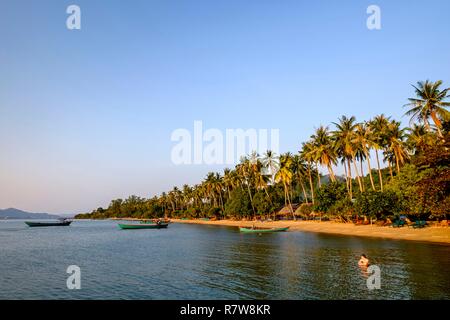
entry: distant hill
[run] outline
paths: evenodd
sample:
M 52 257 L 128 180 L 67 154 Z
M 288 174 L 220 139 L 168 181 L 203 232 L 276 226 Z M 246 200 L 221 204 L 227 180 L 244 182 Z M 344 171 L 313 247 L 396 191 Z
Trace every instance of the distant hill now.
M 60 218 L 60 216 L 48 214 L 49 213 L 34 213 L 28 212 L 13 208 L 9 208 L 7 209 L 0 209 L 0 219 L 55 219 Z
M 325 184 L 331 181 L 331 179 L 330 175 L 326 174 L 328 175 L 321 175 L 321 180 L 320 178 L 321 184 Z M 340 182 L 345 182 L 346 180 L 345 176 L 342 176 L 336 175 L 336 180 Z

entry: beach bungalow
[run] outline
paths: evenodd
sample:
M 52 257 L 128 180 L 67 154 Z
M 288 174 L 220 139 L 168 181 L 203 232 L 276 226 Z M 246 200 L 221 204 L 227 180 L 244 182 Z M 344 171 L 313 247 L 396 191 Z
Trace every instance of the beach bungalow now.
M 292 220 L 293 218 L 293 216 L 289 205 L 288 205 L 284 207 L 276 213 L 276 220 Z M 295 215 L 296 210 L 299 208 L 300 204 L 292 204 L 292 209 L 294 212 Z

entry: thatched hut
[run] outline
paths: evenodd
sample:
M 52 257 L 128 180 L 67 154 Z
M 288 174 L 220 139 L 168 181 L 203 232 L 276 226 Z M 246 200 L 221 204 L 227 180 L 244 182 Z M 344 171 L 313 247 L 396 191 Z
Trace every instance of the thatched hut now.
M 289 205 L 288 205 L 284 207 L 276 213 L 276 219 L 279 220 L 288 220 L 293 218 L 293 213 L 292 215 L 291 209 Z M 295 214 L 295 212 L 298 208 L 301 205 L 299 204 L 292 204 L 292 210 Z

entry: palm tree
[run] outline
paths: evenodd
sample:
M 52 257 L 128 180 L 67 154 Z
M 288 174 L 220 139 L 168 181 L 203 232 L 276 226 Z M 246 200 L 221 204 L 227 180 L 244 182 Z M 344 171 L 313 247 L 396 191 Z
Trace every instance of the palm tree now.
M 308 198 L 306 191 L 305 185 L 304 184 L 304 180 L 307 170 L 307 164 L 306 164 L 304 159 L 298 154 L 293 156 L 293 162 L 293 167 L 292 165 L 293 172 L 296 177 L 299 184 L 302 190 L 304 198 L 307 204 L 309 203 Z
M 397 173 L 398 175 L 400 172 L 400 165 L 404 164 L 408 160 L 409 156 L 406 149 L 406 145 L 404 141 L 405 137 L 405 129 L 400 129 L 400 122 L 392 120 L 389 124 L 386 131 L 386 136 L 388 147 L 388 152 L 386 154 L 391 156 L 388 159 L 390 163 L 393 155 L 396 167 Z
M 336 164 L 336 151 L 334 142 L 332 139 L 327 127 L 320 126 L 311 137 L 312 144 L 313 148 L 312 152 L 315 154 L 315 160 L 323 166 L 327 167 L 330 177 L 333 182 L 337 180 L 336 179 L 332 167 L 332 165 Z
M 408 147 L 413 154 L 417 154 L 418 151 L 423 150 L 424 147 L 433 143 L 435 135 L 428 133 L 427 129 L 426 129 L 425 125 L 419 124 L 413 124 L 412 128 L 408 128 L 407 143 Z
M 233 172 L 228 168 L 226 168 L 224 169 L 223 180 L 224 186 L 226 190 L 228 198 L 230 198 L 230 194 L 234 186 Z
M 361 172 L 363 175 L 362 168 L 362 163 L 364 157 L 367 160 L 370 180 L 371 184 L 373 190 L 375 190 L 374 182 L 371 170 L 370 157 L 370 150 L 372 143 L 372 133 L 368 125 L 364 123 L 365 124 L 359 124 L 357 125 L 354 139 L 354 143 L 358 146 L 361 151 L 362 155 L 358 156 L 361 158 Z
M 276 173 L 275 178 L 276 182 L 281 182 L 284 188 L 285 204 L 289 206 L 290 211 L 295 221 L 295 216 L 289 194 L 289 187 L 292 181 L 292 175 L 293 177 L 292 168 L 292 158 L 288 155 L 284 154 L 280 156 L 280 170 Z
M 352 189 L 352 178 L 351 163 L 353 163 L 360 190 L 362 193 L 362 185 L 356 165 L 356 147 L 354 143 L 355 132 L 357 125 L 355 116 L 349 117 L 343 116 L 339 119 L 339 123 L 334 123 L 337 130 L 333 132 L 337 150 L 342 156 L 347 163 L 347 171 L 348 177 L 347 177 L 349 196 L 351 200 L 353 198 Z
M 430 131 L 429 117 L 431 118 L 435 125 L 438 132 L 439 137 L 442 137 L 441 126 L 442 128 L 442 120 L 448 121 L 450 118 L 450 112 L 445 109 L 450 106 L 450 102 L 443 101 L 450 97 L 448 94 L 450 87 L 442 90 L 438 88 L 444 83 L 440 80 L 434 82 L 427 80 L 425 82 L 419 81 L 415 87 L 413 84 L 417 98 L 409 98 L 410 103 L 404 105 L 411 108 L 404 114 L 410 116 L 411 116 L 411 122 L 417 120 L 425 125 L 427 131 Z
M 240 163 L 236 166 L 236 170 L 238 174 L 241 181 L 241 184 L 246 186 L 248 194 L 249 194 L 250 201 L 253 213 L 255 219 L 256 213 L 256 211 L 253 204 L 253 198 L 251 190 L 251 186 L 252 176 L 251 178 L 252 170 L 252 165 L 250 161 L 245 157 L 242 157 Z
M 273 184 L 274 180 L 274 177 L 280 166 L 279 162 L 279 158 L 275 153 L 270 150 L 267 150 L 266 152 L 260 160 L 263 166 L 263 169 L 266 174 L 266 175 L 270 176 L 270 184 Z
M 311 142 L 307 142 L 302 144 L 302 148 L 300 152 L 300 157 L 303 159 L 307 162 L 307 171 L 309 180 L 311 195 L 312 204 L 315 204 L 314 189 L 312 174 L 312 165 L 314 161 L 313 147 Z
M 372 133 L 371 140 L 371 146 L 375 149 L 379 179 L 381 191 L 383 191 L 383 181 L 380 164 L 378 150 L 385 150 L 385 146 L 386 144 L 385 139 L 385 135 L 386 129 L 389 123 L 389 117 L 384 117 L 386 115 L 383 114 L 376 116 L 373 120 L 369 121 L 369 127 Z

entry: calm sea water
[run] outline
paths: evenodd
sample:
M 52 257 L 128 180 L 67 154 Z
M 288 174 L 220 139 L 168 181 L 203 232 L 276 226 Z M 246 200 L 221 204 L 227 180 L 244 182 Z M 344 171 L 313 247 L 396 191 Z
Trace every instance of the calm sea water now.
M 69 227 L 29 228 L 21 221 L 0 221 L 0 299 L 450 299 L 450 246 L 408 242 L 296 232 L 260 235 L 239 233 L 236 228 L 198 225 L 171 224 L 167 230 L 118 230 L 117 223 L 110 221 L 76 221 Z M 366 253 L 381 269 L 381 290 L 368 291 L 366 284 L 366 275 L 356 264 L 361 253 Z M 67 270 L 68 265 L 78 265 L 81 269 L 81 290 L 70 290 L 66 288 Z

